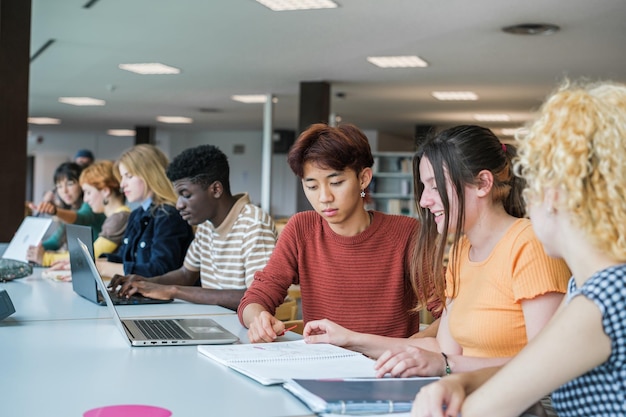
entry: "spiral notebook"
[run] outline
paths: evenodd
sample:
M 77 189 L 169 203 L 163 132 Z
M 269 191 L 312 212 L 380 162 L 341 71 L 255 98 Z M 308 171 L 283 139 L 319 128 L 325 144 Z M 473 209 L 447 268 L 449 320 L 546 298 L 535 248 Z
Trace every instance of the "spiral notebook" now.
M 375 377 L 374 361 L 359 353 L 329 344 L 308 344 L 301 340 L 295 341 L 215 346 L 198 345 L 198 352 L 215 361 L 251 378 L 264 385 L 281 384 L 291 379 L 297 378 L 306 379 L 329 378 L 358 378 L 362 377 L 371 378 Z

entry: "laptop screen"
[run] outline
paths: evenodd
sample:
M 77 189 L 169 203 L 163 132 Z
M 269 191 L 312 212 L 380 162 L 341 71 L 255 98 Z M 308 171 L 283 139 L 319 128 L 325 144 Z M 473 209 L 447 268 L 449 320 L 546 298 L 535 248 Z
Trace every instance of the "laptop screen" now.
M 84 260 L 81 247 L 77 239 L 84 242 L 92 259 L 94 255 L 93 251 L 92 234 L 92 227 L 72 224 L 66 224 L 67 241 L 70 258 L 70 264 L 72 276 L 72 284 L 74 291 L 83 297 L 96 303 L 98 302 L 97 285 L 92 275 L 90 268 Z
M 26 258 L 27 252 L 29 246 L 34 246 L 40 243 L 51 223 L 52 219 L 48 218 L 28 216 L 30 217 L 25 217 L 3 254 L 1 258 L 17 260 L 24 262 L 28 262 Z

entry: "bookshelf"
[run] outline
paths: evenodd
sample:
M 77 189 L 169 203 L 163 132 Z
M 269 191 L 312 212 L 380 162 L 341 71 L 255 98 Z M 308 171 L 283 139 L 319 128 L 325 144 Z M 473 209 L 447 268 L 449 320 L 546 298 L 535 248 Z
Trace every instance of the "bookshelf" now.
M 374 152 L 373 178 L 369 188 L 371 201 L 367 209 L 372 209 L 392 214 L 400 214 L 414 216 L 415 214 L 413 195 L 413 181 L 412 166 L 413 152 Z

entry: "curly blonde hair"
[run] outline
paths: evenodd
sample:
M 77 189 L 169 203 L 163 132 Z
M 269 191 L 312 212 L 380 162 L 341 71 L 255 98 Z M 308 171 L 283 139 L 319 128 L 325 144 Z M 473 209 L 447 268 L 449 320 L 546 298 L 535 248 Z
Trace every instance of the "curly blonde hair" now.
M 574 226 L 580 228 L 595 246 L 619 260 L 626 260 L 626 133 L 626 85 L 611 82 L 593 83 L 576 83 L 565 81 L 542 105 L 538 119 L 529 126 L 528 133 L 518 135 L 518 158 L 515 164 L 515 170 L 527 180 L 528 186 L 524 195 L 527 201 L 543 201 L 546 188 L 557 187 L 565 191 L 567 196 L 561 207 L 570 212 Z

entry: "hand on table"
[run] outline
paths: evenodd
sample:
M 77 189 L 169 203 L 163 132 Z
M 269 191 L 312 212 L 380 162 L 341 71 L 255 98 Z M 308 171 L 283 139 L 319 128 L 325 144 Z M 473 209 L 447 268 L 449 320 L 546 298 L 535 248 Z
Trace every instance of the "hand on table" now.
M 303 334 L 304 338 L 307 343 L 328 343 L 339 346 L 345 346 L 349 344 L 352 336 L 355 332 L 347 329 L 327 319 L 323 319 L 321 320 L 315 320 L 307 323 L 304 329 Z
M 394 377 L 433 376 L 441 376 L 445 370 L 445 362 L 440 352 L 435 352 L 413 346 L 407 346 L 394 350 L 389 350 L 383 353 L 376 362 L 374 367 L 377 371 L 377 377 L 382 377 L 388 374 Z
M 427 385 L 421 388 L 417 395 L 412 408 L 411 417 L 441 417 L 458 416 L 461 410 L 461 406 L 466 396 L 466 393 L 463 385 L 453 374 L 435 382 Z

